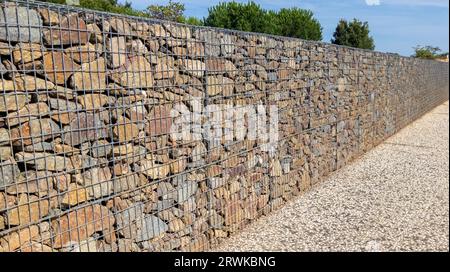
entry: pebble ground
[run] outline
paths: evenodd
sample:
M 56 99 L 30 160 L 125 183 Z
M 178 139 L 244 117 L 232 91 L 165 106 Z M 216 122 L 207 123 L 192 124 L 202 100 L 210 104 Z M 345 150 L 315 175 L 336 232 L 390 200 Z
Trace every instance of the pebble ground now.
M 327 179 L 275 212 L 258 220 L 224 242 L 214 251 L 449 251 L 449 105 L 448 101 L 428 113 L 352 163 L 333 174 Z

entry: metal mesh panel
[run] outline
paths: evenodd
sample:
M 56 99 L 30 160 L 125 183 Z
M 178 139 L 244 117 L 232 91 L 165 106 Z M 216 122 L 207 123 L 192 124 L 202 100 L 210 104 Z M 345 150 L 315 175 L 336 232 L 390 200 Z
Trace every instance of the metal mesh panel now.
M 262 215 L 270 212 L 379 143 L 448 98 L 448 64 L 275 36 L 185 25 L 176 23 L 124 16 L 44 3 L 23 1 L 1 2 L 0 28 L 0 251 L 205 251 Z

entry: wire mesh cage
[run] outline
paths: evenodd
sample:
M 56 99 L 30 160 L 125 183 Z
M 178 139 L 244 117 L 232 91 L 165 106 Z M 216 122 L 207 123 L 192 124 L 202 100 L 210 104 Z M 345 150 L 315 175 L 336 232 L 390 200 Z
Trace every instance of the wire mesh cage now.
M 262 215 L 270 212 L 371 148 L 448 98 L 448 64 L 413 59 L 375 52 L 289 38 L 180 24 L 171 22 L 119 15 L 33 1 L 0 1 L 0 251 L 206 251 Z

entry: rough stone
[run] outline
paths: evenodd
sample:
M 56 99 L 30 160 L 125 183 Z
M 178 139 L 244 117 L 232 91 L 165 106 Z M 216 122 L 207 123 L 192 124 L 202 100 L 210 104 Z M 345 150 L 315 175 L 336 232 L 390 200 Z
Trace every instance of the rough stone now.
M 143 160 L 141 161 L 140 162 L 140 167 L 139 172 L 140 172 L 154 180 L 157 180 L 165 177 L 169 174 L 170 170 L 170 169 L 169 165 L 165 164 L 158 164 L 151 160 Z
M 59 84 L 64 84 L 74 71 L 79 69 L 79 65 L 73 62 L 73 60 L 67 55 L 62 52 L 48 52 L 43 57 L 44 71 L 49 80 L 54 83 Z
M 4 27 L 0 27 L 0 40 L 4 41 L 17 42 L 28 42 L 37 43 L 41 42 L 41 31 L 42 21 L 37 11 L 28 9 L 27 7 L 13 6 L 1 8 L 0 17 L 0 23 Z
M 117 122 L 113 129 L 114 136 L 116 137 L 119 142 L 125 142 L 130 141 L 137 138 L 139 135 L 139 129 L 137 125 L 127 118 L 123 117 L 120 117 Z
M 149 113 L 148 118 L 149 121 L 146 124 L 145 130 L 148 135 L 152 137 L 152 136 L 156 136 L 165 135 L 169 133 L 172 125 L 172 119 L 170 113 L 170 107 L 167 105 L 157 105 L 152 108 Z
M 73 60 L 78 63 L 85 63 L 94 62 L 98 56 L 102 54 L 102 45 L 100 44 L 96 44 L 86 43 L 88 44 L 71 47 L 70 47 L 64 50 L 65 53 Z M 83 71 L 89 70 L 91 69 L 83 69 Z
M 111 37 L 107 42 L 107 53 L 109 53 L 108 63 L 110 67 L 115 68 L 122 66 L 127 64 L 126 43 L 125 37 Z
M 89 200 L 89 196 L 87 191 L 86 188 L 80 188 L 77 184 L 73 183 L 70 183 L 68 187 L 68 192 L 64 194 L 61 200 L 61 204 L 67 206 L 71 207 Z
M 31 195 L 21 194 L 18 200 L 18 204 L 14 208 L 7 210 L 6 215 L 7 221 L 9 225 L 23 225 L 31 223 L 36 222 L 42 217 L 46 216 L 49 212 L 49 202 L 46 200 L 41 200 L 36 196 Z
M 29 145 L 33 143 L 38 143 L 59 135 L 60 131 L 59 127 L 53 120 L 49 118 L 43 119 L 35 119 L 25 123 L 21 126 L 11 130 L 11 139 L 13 140 L 13 144 L 20 146 L 25 145 Z
M 4 161 L 0 161 L 0 190 L 7 185 L 8 185 L 14 182 L 19 179 L 22 175 L 18 166 L 15 160 L 11 158 L 8 160 Z
M 117 83 L 124 87 L 135 88 L 151 88 L 154 84 L 152 69 L 151 65 L 144 56 L 134 56 L 127 60 L 125 64 L 118 70 L 111 74 L 111 78 Z
M 101 107 L 108 103 L 109 99 L 107 95 L 99 94 L 95 93 L 97 94 L 91 94 L 81 95 L 77 97 L 77 101 L 82 105 L 84 109 L 88 111 L 97 110 L 101 109 Z
M 106 87 L 106 67 L 104 58 L 100 58 L 88 63 L 83 63 L 78 71 L 74 72 L 73 76 L 71 79 L 71 85 L 77 90 L 87 91 L 92 90 L 104 90 Z
M 52 221 L 52 229 L 55 236 L 53 242 L 53 248 L 61 248 L 71 242 L 79 242 L 87 239 L 95 232 L 102 232 L 106 234 L 113 230 L 113 225 L 115 221 L 114 217 L 107 207 L 96 204 L 89 206 L 72 211 Z
M 113 182 L 111 179 L 112 176 L 109 168 L 105 167 L 101 168 L 96 167 L 86 171 L 81 174 L 74 175 L 76 182 L 83 185 L 86 189 L 87 196 L 94 198 L 100 198 L 112 194 L 114 189 Z
M 111 154 L 112 150 L 112 144 L 105 140 L 98 140 L 93 143 L 90 150 L 90 155 L 93 157 L 107 157 Z
M 31 120 L 48 115 L 50 112 L 50 110 L 47 104 L 41 102 L 39 103 L 33 103 L 25 105 L 25 106 L 18 111 L 14 112 L 10 112 L 5 118 L 6 121 L 9 126 L 13 126 L 24 123 Z M 0 135 L 0 139 L 2 138 Z
M 44 8 L 39 8 L 38 11 L 39 13 L 42 17 L 44 25 L 58 25 L 59 23 L 59 17 L 58 13 L 52 10 Z
M 30 95 L 22 93 L 8 93 L 6 94 L 2 94 L 0 97 L 0 112 L 4 112 L 15 111 L 19 110 L 27 104 L 30 98 Z
M 179 59 L 177 62 L 180 67 L 181 67 L 183 71 L 190 75 L 197 77 L 201 77 L 203 76 L 206 69 L 206 67 L 205 63 L 199 60 L 183 59 Z
M 27 63 L 39 58 L 42 56 L 45 49 L 39 44 L 31 43 L 33 44 L 25 43 L 20 43 L 15 46 L 15 47 L 12 54 L 13 55 L 13 59 L 15 64 L 23 63 Z
M 63 17 L 59 24 L 59 28 L 46 30 L 45 29 L 43 33 L 46 44 L 55 46 L 62 45 L 67 45 L 86 44 L 88 41 L 90 36 L 84 20 L 76 14 L 71 14 Z
M 19 152 L 15 154 L 15 160 L 22 162 L 36 170 L 44 170 L 60 172 L 65 171 L 70 171 L 75 169 L 74 164 L 69 158 L 62 156 L 58 156 L 51 153 L 39 152 L 29 153 L 23 152 Z
M 39 227 L 35 225 L 31 225 L 33 226 L 26 227 L 19 230 L 11 233 L 5 236 L 0 239 L 0 244 L 2 248 L 6 251 L 16 251 L 16 250 L 21 248 L 21 246 L 27 243 L 31 242 L 32 239 L 37 239 L 40 233 L 39 231 Z
M 99 118 L 98 114 L 91 114 L 82 112 L 78 114 L 77 113 L 77 117 L 71 121 L 67 129 L 67 132 L 64 133 L 64 143 L 74 146 L 92 139 L 97 139 L 105 137 L 107 135 L 106 128 L 103 122 Z

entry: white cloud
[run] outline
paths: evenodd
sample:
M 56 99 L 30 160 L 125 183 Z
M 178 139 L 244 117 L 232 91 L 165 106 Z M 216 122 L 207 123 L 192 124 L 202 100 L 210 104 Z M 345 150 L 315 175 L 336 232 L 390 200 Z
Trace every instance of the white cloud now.
M 370 6 L 376 6 L 380 5 L 380 0 L 365 0 L 366 4 Z

